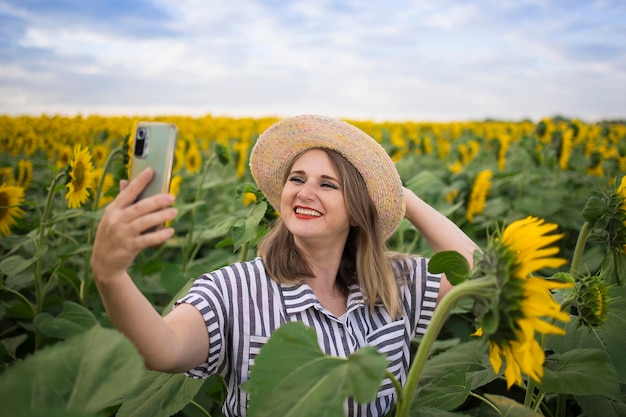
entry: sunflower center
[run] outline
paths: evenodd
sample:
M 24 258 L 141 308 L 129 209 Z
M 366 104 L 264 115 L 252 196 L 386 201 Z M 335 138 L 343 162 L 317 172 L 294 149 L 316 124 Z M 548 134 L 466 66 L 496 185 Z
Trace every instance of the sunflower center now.
M 6 192 L 0 192 L 0 220 L 4 218 L 8 212 L 9 208 L 10 200 L 9 202 L 9 197 Z
M 74 180 L 74 184 L 77 189 L 81 189 L 84 187 L 85 175 L 85 168 L 83 163 L 82 162 L 78 162 L 75 167 L 73 171 L 75 182 Z

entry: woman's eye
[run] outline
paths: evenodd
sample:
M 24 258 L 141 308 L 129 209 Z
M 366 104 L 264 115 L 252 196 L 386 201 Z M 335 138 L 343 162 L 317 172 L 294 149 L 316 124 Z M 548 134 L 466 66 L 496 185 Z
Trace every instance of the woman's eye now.
M 338 188 L 338 186 L 332 183 L 322 183 L 321 186 L 325 188 L 339 189 Z
M 297 183 L 303 183 L 305 182 L 303 178 L 299 177 L 291 177 L 289 180 L 289 181 Z

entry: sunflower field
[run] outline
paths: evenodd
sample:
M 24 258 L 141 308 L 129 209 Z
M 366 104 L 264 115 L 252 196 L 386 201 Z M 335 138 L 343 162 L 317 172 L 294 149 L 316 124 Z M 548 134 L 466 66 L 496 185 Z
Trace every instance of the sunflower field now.
M 420 234 L 405 220 L 387 243 L 391 250 L 432 256 L 432 272 L 446 272 L 455 285 L 448 300 L 440 304 L 427 334 L 416 340 L 409 380 L 399 391 L 395 416 L 498 416 L 601 417 L 626 416 L 626 219 L 626 124 L 619 122 L 588 123 L 564 118 L 548 118 L 538 121 L 435 122 L 383 122 L 347 120 L 378 140 L 393 159 L 405 185 L 461 227 L 484 250 L 471 269 L 454 253 L 433 254 Z M 133 126 L 142 119 L 176 123 L 179 133 L 170 192 L 175 195 L 179 216 L 171 223 L 176 235 L 161 246 L 142 252 L 128 272 L 156 309 L 164 314 L 200 274 L 255 255 L 255 246 L 277 214 L 254 184 L 248 168 L 248 155 L 257 137 L 278 118 L 181 117 L 27 116 L 0 115 L 0 409 L 6 416 L 220 416 L 226 388 L 218 376 L 203 380 L 146 370 L 134 346 L 113 328 L 96 290 L 90 266 L 91 246 L 102 211 L 119 191 L 119 180 L 127 178 Z M 285 360 L 282 353 L 308 345 L 312 336 L 297 324 L 281 326 L 282 341 L 272 339 L 258 357 L 248 388 L 253 395 L 249 415 L 334 416 L 346 396 L 370 399 L 385 376 L 386 363 L 377 352 L 362 352 L 360 359 L 382 368 L 368 373 L 349 360 L 337 364 L 334 375 L 321 373 L 297 379 L 273 371 L 273 362 Z M 311 401 L 294 401 L 275 387 L 294 385 L 316 394 Z M 288 365 L 295 370 L 312 360 L 325 360 L 321 351 Z M 363 383 L 359 385 L 331 376 L 348 371 Z

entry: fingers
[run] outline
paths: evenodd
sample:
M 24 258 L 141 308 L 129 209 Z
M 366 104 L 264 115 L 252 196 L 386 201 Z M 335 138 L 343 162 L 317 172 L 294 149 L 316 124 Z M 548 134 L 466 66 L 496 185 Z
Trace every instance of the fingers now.
M 124 207 L 122 206 L 127 206 L 135 202 L 140 194 L 150 182 L 154 174 L 154 171 L 148 167 L 130 182 L 126 181 L 120 181 L 120 192 L 118 195 L 110 205 Z
M 158 246 L 174 235 L 174 229 L 169 227 L 167 228 L 157 229 L 156 231 L 147 233 L 141 234 L 137 237 L 137 245 L 142 248 L 145 248 Z
M 146 213 L 141 213 L 140 203 L 137 203 L 126 210 L 130 210 L 135 209 L 135 215 L 138 211 L 142 214 L 129 218 L 128 227 L 128 233 L 133 234 L 141 234 L 150 229 L 152 229 L 176 218 L 178 211 L 176 208 L 170 207 L 160 208 L 155 211 L 149 211 Z M 166 201 L 170 201 L 170 199 L 166 199 Z

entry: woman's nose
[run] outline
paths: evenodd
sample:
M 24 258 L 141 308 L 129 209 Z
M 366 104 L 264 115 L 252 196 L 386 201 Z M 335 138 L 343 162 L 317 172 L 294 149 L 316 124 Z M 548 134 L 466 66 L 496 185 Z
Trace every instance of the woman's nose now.
M 297 194 L 298 198 L 304 201 L 310 201 L 313 197 L 314 195 L 310 185 L 306 184 L 303 184 Z

